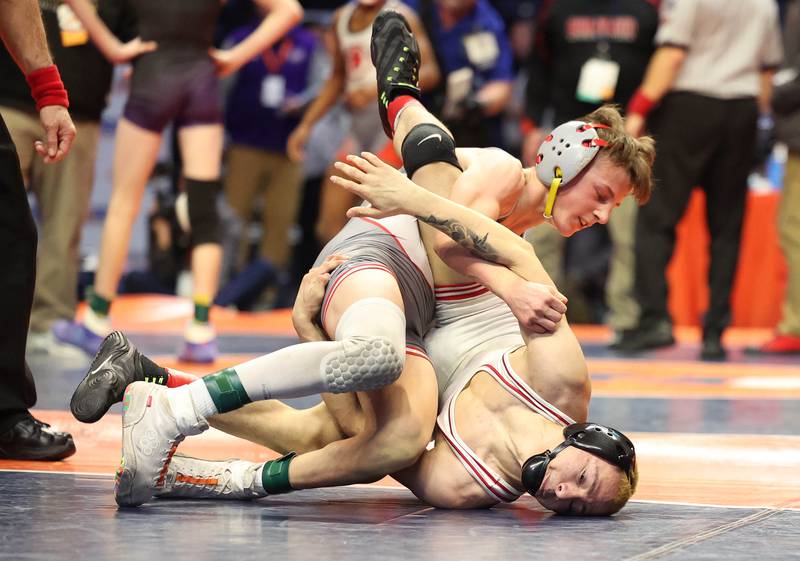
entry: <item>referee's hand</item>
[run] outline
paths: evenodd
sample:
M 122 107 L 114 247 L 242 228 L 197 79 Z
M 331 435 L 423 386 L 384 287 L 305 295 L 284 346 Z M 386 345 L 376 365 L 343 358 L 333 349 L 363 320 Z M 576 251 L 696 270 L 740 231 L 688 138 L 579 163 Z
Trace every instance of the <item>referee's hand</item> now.
M 58 105 L 44 106 L 40 111 L 40 119 L 45 132 L 45 141 L 35 141 L 34 146 L 37 153 L 43 157 L 46 164 L 58 162 L 67 155 L 76 135 L 76 130 L 68 111 L 65 107 Z

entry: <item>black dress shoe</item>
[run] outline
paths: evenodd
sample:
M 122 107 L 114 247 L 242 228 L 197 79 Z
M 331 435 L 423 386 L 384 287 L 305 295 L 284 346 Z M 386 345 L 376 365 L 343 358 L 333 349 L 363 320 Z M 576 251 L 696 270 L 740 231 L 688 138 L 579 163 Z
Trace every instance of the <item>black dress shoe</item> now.
M 619 341 L 615 342 L 611 349 L 623 353 L 635 353 L 653 350 L 674 345 L 675 341 L 670 324 L 664 324 L 649 328 L 636 328 L 624 331 Z
M 54 430 L 48 425 L 28 415 L 19 420 L 16 424 L 4 432 L 0 434 L 0 459 L 31 460 L 55 461 L 66 458 L 74 454 L 76 449 L 71 434 Z
M 624 345 L 626 341 L 629 341 L 631 337 L 633 337 L 636 331 L 635 329 L 624 329 L 622 330 L 616 330 L 611 341 L 608 345 L 608 349 L 612 351 L 618 351 L 622 350 Z
M 704 337 L 701 348 L 700 359 L 704 361 L 725 361 L 727 358 L 727 353 L 721 342 L 721 337 Z

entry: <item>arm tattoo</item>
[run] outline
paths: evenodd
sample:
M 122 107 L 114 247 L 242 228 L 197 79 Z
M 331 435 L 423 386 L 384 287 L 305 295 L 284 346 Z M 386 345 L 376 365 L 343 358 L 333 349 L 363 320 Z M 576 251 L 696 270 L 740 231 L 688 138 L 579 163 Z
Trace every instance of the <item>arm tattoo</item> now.
M 446 234 L 457 243 L 475 255 L 483 259 L 494 262 L 498 261 L 498 253 L 488 242 L 489 233 L 488 232 L 481 236 L 476 233 L 466 226 L 455 220 L 447 219 L 441 219 L 432 214 L 426 217 L 419 216 L 419 219 Z

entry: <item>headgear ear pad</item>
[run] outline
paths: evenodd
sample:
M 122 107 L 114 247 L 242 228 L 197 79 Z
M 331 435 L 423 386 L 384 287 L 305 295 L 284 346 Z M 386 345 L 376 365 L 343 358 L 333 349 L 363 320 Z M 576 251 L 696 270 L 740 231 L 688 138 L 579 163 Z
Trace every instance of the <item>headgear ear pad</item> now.
M 521 481 L 526 491 L 533 495 L 538 491 L 544 479 L 549 462 L 561 451 L 569 446 L 574 446 L 603 459 L 620 468 L 630 480 L 632 470 L 635 464 L 635 450 L 631 441 L 623 434 L 615 429 L 594 423 L 575 423 L 564 428 L 565 441 L 558 445 L 552 452 L 548 450 L 543 453 L 532 456 L 522 466 Z

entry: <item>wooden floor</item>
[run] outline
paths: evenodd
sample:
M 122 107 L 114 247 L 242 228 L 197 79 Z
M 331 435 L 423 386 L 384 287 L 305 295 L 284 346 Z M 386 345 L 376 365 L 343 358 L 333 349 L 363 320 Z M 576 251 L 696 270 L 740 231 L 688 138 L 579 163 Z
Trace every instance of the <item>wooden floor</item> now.
M 615 558 L 646 559 L 672 556 L 732 559 L 756 546 L 762 559 L 800 559 L 800 357 L 762 360 L 745 355 L 742 350 L 769 337 L 768 331 L 732 331 L 725 339 L 732 351 L 728 363 L 697 362 L 699 332 L 679 329 L 677 346 L 635 358 L 623 358 L 606 351 L 607 330 L 599 327 L 576 327 L 593 375 L 593 400 L 590 419 L 616 427 L 630 434 L 637 446 L 641 482 L 634 502 L 614 518 L 618 542 L 601 539 L 558 549 L 543 535 L 527 533 L 521 549 L 573 558 Z M 264 535 L 286 525 L 315 527 L 338 544 L 337 519 L 355 519 L 362 524 L 359 512 L 372 512 L 369 536 L 394 540 L 392 525 L 374 535 L 372 525 L 411 516 L 427 518 L 442 533 L 435 541 L 450 560 L 460 551 L 459 528 L 476 531 L 504 520 L 512 513 L 517 526 L 543 525 L 556 534 L 578 525 L 579 536 L 591 535 L 591 528 L 609 530 L 608 521 L 573 521 L 544 514 L 532 501 L 522 500 L 516 506 L 477 512 L 445 513 L 428 509 L 388 478 L 372 486 L 287 495 L 255 502 L 261 509 L 229 504 L 199 507 L 227 529 L 238 520 L 247 520 L 263 549 L 286 558 L 307 559 L 303 543 L 264 544 Z M 37 417 L 74 434 L 78 452 L 72 459 L 54 463 L 0 461 L 0 523 L 18 524 L 12 514 L 22 507 L 41 530 L 51 523 L 47 500 L 56 486 L 79 518 L 95 511 L 116 518 L 111 479 L 119 460 L 120 419 L 118 407 L 96 425 L 81 425 L 67 411 L 68 399 L 88 364 L 57 364 L 33 357 L 31 362 L 40 396 Z M 144 351 L 166 364 L 191 369 L 173 359 L 182 327 L 192 308 L 188 302 L 166 297 L 132 297 L 115 304 L 115 320 Z M 221 332 L 222 358 L 214 365 L 193 371 L 200 373 L 218 370 L 294 341 L 288 312 L 242 314 L 214 309 L 213 319 Z M 275 457 L 272 452 L 212 430 L 181 445 L 181 452 L 204 457 L 260 459 Z M 146 512 L 162 512 L 162 518 L 133 516 L 131 524 L 192 524 L 198 506 L 160 500 Z M 0 543 L 0 559 L 43 558 L 51 556 L 50 545 L 6 540 Z M 106 559 L 102 544 L 86 537 L 72 536 L 70 540 L 82 553 L 61 558 Z M 386 550 L 385 558 L 425 558 L 423 538 L 419 555 Z M 509 556 L 509 552 L 488 548 L 479 557 L 493 560 Z M 220 535 L 220 540 L 246 559 L 250 552 Z M 170 538 L 161 536 L 160 552 L 171 551 Z M 348 556 L 369 558 L 343 547 Z M 195 559 L 220 558 L 198 552 Z M 718 544 L 720 534 L 726 534 L 725 548 Z M 783 557 L 771 549 L 780 547 L 787 554 Z M 73 490 L 74 496 L 63 492 L 64 484 Z M 201 543 L 216 543 L 207 537 L 198 538 Z M 19 556 L 19 546 L 32 554 Z M 315 508 L 324 513 L 308 518 Z

